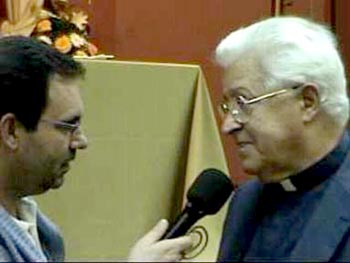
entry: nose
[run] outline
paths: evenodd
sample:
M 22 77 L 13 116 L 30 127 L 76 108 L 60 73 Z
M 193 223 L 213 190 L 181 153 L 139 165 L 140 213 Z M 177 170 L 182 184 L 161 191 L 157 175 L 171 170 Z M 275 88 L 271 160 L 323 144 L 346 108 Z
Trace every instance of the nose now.
M 228 114 L 223 118 L 221 126 L 221 132 L 224 134 L 229 134 L 238 130 L 242 129 L 243 125 L 235 120 L 231 114 Z
M 76 149 L 83 150 L 81 149 L 86 149 L 88 146 L 88 141 L 87 137 L 84 133 L 84 132 L 80 130 L 78 133 L 73 136 L 70 146 L 70 148 L 75 150 Z

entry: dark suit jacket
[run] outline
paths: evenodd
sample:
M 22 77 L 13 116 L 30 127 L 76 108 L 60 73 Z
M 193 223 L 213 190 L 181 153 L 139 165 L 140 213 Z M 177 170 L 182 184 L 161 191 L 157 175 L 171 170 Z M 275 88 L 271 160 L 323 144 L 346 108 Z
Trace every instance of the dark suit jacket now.
M 338 170 L 333 175 L 329 177 L 329 183 L 313 214 L 307 223 L 295 247 L 286 258 L 272 259 L 276 262 L 300 262 L 304 261 L 315 262 L 350 262 L 350 152 L 348 152 L 344 161 Z M 262 188 L 262 184 L 255 180 L 243 186 L 236 192 L 231 201 L 225 223 L 219 252 L 218 261 L 222 262 L 227 261 L 241 261 L 248 247 L 255 231 L 254 227 L 256 218 L 257 209 L 257 205 Z

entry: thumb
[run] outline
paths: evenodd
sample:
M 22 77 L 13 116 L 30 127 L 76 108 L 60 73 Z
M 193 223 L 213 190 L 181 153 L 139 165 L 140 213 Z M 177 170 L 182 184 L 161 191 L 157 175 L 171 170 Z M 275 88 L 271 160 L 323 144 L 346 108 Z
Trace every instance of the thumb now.
M 169 224 L 167 220 L 165 219 L 161 219 L 144 237 L 143 239 L 145 243 L 151 244 L 154 243 L 160 239 L 165 232 L 168 227 Z

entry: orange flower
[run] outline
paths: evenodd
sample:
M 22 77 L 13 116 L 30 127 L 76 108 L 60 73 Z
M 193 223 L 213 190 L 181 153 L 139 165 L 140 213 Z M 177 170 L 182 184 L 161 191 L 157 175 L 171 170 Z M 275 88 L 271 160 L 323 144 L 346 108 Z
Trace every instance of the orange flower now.
M 52 29 L 52 25 L 50 20 L 46 19 L 45 19 L 43 20 L 42 20 L 38 23 L 36 27 L 38 32 L 44 32 L 51 31 Z
M 88 45 L 88 51 L 91 56 L 92 56 L 96 55 L 98 51 L 97 47 L 93 44 L 89 42 Z
M 61 36 L 55 39 L 54 43 L 54 47 L 60 51 L 60 52 L 64 53 L 68 53 L 72 48 L 72 44 L 68 36 L 64 35 Z

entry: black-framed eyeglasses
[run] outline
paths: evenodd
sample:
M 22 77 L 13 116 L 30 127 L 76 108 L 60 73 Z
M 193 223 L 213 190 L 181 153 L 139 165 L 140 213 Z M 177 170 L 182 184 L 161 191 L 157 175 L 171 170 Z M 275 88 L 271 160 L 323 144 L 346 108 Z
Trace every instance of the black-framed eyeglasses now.
M 272 98 L 279 95 L 283 94 L 292 89 L 294 90 L 304 86 L 304 84 L 300 84 L 290 88 L 286 88 L 277 90 L 252 98 L 248 99 L 243 95 L 239 95 L 226 100 L 219 104 L 219 109 L 220 115 L 224 118 L 229 112 L 233 119 L 237 122 L 243 124 L 249 121 L 249 118 L 252 110 L 250 106 L 255 103 Z
M 71 123 L 57 120 L 43 119 L 41 121 L 52 125 L 56 128 L 60 130 L 65 131 L 71 134 L 72 135 L 76 133 L 80 128 L 80 123 Z

